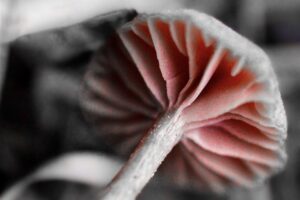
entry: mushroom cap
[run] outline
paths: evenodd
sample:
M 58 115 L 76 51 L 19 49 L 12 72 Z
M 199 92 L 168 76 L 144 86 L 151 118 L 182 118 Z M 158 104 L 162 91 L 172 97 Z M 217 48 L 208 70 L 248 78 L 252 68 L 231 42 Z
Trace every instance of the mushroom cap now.
M 96 54 L 90 65 L 85 77 L 82 100 L 82 106 L 98 132 L 120 155 L 128 155 L 138 143 L 160 114 L 173 110 L 181 111 L 181 119 L 184 120 L 183 137 L 167 157 L 159 170 L 164 174 L 168 174 L 173 181 L 183 185 L 188 184 L 209 188 L 216 191 L 223 191 L 227 186 L 236 185 L 248 187 L 260 180 L 264 179 L 284 166 L 286 159 L 284 144 L 286 138 L 287 126 L 286 116 L 278 87 L 278 83 L 270 61 L 264 52 L 258 47 L 217 20 L 205 14 L 190 10 L 180 10 L 163 12 L 155 14 L 140 14 L 132 21 L 122 27 L 118 31 Z

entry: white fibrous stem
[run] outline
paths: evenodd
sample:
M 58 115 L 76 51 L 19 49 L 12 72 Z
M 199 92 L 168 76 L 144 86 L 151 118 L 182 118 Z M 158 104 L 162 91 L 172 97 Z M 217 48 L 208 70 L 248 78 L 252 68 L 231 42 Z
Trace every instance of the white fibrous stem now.
M 182 130 L 184 122 L 178 112 L 171 111 L 164 114 L 156 121 L 146 136 L 145 136 L 132 154 L 127 162 L 109 185 L 106 190 L 101 199 L 106 200 L 134 200 L 136 197 L 153 176 L 164 159 L 181 139 L 183 132 Z

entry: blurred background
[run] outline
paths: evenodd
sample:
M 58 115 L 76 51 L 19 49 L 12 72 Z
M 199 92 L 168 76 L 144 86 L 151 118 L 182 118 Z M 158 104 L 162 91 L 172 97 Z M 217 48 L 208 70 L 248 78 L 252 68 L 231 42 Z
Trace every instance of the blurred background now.
M 22 7 L 18 6 L 18 1 L 0 0 L 0 42 L 0 182 L 0 194 L 38 169 L 46 163 L 60 156 L 73 152 L 90 152 L 108 155 L 113 155 L 112 151 L 107 147 L 105 143 L 97 138 L 82 115 L 78 102 L 78 97 L 83 74 L 93 52 L 102 45 L 106 38 L 112 33 L 114 29 L 132 19 L 136 14 L 134 10 L 125 10 L 113 12 L 114 7 L 107 6 L 107 10 L 99 8 L 99 13 L 94 9 L 95 15 L 86 15 L 84 19 L 58 25 L 56 29 L 40 32 L 38 31 L 48 28 L 40 28 L 7 41 L 11 33 L 8 27 L 15 21 L 10 19 L 10 14 L 16 9 L 22 13 Z M 140 1 L 127 5 L 118 4 L 118 9 L 131 7 L 135 9 L 148 12 L 157 10 L 179 8 L 192 8 L 212 15 L 262 47 L 270 57 L 280 82 L 280 87 L 288 117 L 289 128 L 288 133 L 287 149 L 289 158 L 288 163 L 284 171 L 268 180 L 265 184 L 250 191 L 242 190 L 231 191 L 228 195 L 219 195 L 201 192 L 186 188 L 182 189 L 165 186 L 157 186 L 155 178 L 138 198 L 142 200 L 155 199 L 173 200 L 216 199 L 295 200 L 300 198 L 300 76 L 300 0 L 222 0 L 216 1 L 206 0 Z M 43 199 L 48 200 L 93 199 L 93 193 L 105 185 L 93 186 L 73 181 L 66 181 L 53 179 L 38 181 L 30 184 L 18 199 Z M 40 13 L 31 3 L 38 2 L 47 5 L 47 0 L 31 0 L 24 4 L 31 13 Z M 56 13 L 53 10 L 53 15 L 59 15 L 67 5 L 62 3 Z M 41 16 L 43 20 L 52 16 Z M 24 25 L 20 23 L 15 26 Z

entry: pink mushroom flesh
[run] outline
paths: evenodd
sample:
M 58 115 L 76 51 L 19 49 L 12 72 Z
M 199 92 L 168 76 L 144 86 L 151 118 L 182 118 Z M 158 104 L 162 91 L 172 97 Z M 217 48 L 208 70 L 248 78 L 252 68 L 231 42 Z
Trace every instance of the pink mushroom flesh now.
M 161 19 L 157 17 L 136 19 L 117 33 L 97 54 L 90 67 L 86 76 L 85 93 L 83 105 L 96 124 L 97 129 L 117 150 L 120 154 L 127 155 L 131 152 L 151 126 L 159 114 L 175 109 L 181 112 L 181 119 L 185 121 L 183 138 L 175 147 L 163 163 L 159 171 L 166 174 L 179 184 L 191 183 L 201 187 L 208 187 L 213 190 L 222 191 L 228 185 L 250 186 L 257 180 L 268 176 L 283 165 L 284 156 L 280 136 L 281 132 L 272 123 L 268 115 L 273 104 L 268 95 L 273 92 L 262 75 L 256 74 L 252 68 L 238 56 L 232 56 L 240 52 L 234 52 L 213 38 L 209 39 L 204 31 L 194 23 L 188 23 L 180 19 Z

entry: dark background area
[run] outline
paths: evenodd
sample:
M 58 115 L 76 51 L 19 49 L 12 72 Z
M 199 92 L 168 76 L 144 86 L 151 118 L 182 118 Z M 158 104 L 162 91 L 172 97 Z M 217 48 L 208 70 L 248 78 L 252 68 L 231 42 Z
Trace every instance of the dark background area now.
M 0 192 L 32 172 L 44 163 L 67 152 L 82 151 L 104 152 L 110 155 L 112 153 L 103 141 L 99 140 L 89 127 L 80 110 L 78 103 L 78 97 L 83 74 L 87 64 L 94 51 L 101 46 L 107 37 L 119 26 L 135 16 L 135 11 L 127 11 L 114 14 L 106 18 L 101 17 L 93 19 L 78 25 L 48 32 L 38 33 L 23 37 L 11 43 L 0 107 Z M 289 158 L 288 163 L 284 171 L 270 179 L 267 184 L 267 192 L 262 196 L 252 198 L 247 192 L 234 195 L 221 196 L 208 193 L 202 193 L 187 189 L 176 189 L 168 187 L 159 187 L 155 185 L 155 181 L 147 187 L 139 199 L 179 199 L 256 199 L 295 200 L 300 198 L 300 72 L 300 1 L 292 0 L 229 0 L 225 1 L 195 0 L 183 1 L 184 7 L 196 9 L 213 15 L 238 32 L 261 46 L 269 54 L 280 82 L 281 91 L 288 117 L 288 134 L 287 149 Z M 86 185 L 61 181 L 43 181 L 32 185 L 21 199 L 86 199 L 95 189 Z

